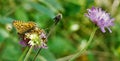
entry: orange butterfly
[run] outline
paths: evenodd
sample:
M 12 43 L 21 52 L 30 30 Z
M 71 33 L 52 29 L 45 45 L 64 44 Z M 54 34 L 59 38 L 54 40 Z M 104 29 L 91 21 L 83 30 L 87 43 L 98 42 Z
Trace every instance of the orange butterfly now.
M 26 32 L 31 30 L 35 28 L 36 26 L 37 25 L 33 22 L 27 22 L 17 21 L 13 21 L 13 25 L 16 29 L 19 34 L 22 34 L 26 33 Z

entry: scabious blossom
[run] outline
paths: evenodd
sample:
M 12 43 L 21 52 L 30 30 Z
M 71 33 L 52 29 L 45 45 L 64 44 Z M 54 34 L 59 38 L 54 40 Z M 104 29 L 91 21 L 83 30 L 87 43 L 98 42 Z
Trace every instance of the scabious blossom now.
M 111 29 L 109 27 L 114 25 L 113 20 L 114 22 L 114 18 L 111 18 L 109 13 L 107 13 L 100 8 L 93 7 L 90 9 L 88 9 L 88 13 L 84 14 L 89 18 L 90 18 L 90 20 L 94 23 L 100 28 L 103 33 L 107 32 L 105 30 L 106 27 L 108 29 L 110 33 L 112 33 Z
M 47 45 L 46 46 L 47 38 L 45 32 L 43 30 L 39 30 L 39 29 L 34 29 L 34 31 L 26 32 L 24 35 L 22 35 L 22 37 L 20 37 L 21 39 L 20 44 L 24 46 L 34 46 L 35 48 L 47 48 Z M 20 36 L 21 36 L 21 35 Z

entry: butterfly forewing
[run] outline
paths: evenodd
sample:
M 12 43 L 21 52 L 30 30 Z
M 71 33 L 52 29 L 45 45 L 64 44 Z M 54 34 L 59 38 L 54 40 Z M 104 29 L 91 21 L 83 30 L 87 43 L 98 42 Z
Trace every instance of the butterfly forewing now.
M 16 29 L 19 34 L 21 34 L 25 33 L 25 32 L 30 30 L 36 26 L 37 25 L 33 22 L 27 22 L 17 21 L 13 21 L 13 25 Z

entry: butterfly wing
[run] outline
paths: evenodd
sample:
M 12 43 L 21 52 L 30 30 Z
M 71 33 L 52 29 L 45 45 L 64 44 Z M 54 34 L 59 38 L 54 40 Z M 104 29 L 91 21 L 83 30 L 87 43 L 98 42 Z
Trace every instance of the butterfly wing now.
M 27 31 L 28 31 L 36 26 L 37 25 L 33 22 L 29 22 L 25 23 L 27 22 L 17 21 L 13 21 L 13 25 L 16 29 L 19 34 L 22 34 L 26 32 Z

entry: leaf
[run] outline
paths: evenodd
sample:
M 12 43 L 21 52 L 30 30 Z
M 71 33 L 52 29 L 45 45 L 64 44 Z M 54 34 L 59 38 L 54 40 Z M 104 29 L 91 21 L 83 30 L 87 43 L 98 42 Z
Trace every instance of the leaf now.
M 57 36 L 51 40 L 49 40 L 48 45 L 49 48 L 51 52 L 53 52 L 56 57 L 59 57 L 64 56 L 73 52 L 74 52 L 74 48 L 75 49 L 71 44 L 68 39 L 67 41 L 66 39 L 59 36 Z
M 7 31 L 3 29 L 0 28 L 0 42 L 4 40 L 8 37 L 9 37 L 9 35 Z
M 88 59 L 91 61 L 96 61 L 93 53 L 91 51 L 88 55 Z
M 9 17 L 0 17 L 0 23 L 3 24 L 12 23 L 12 21 L 15 20 Z
M 5 48 L 4 49 L 4 50 L 1 55 L 1 56 L 2 59 L 0 60 L 5 61 L 17 61 L 20 55 L 20 50 L 18 46 L 15 46 L 12 42 L 10 45 L 10 41 L 12 40 L 9 40 L 9 44 L 7 43 L 5 44 L 7 44 Z
M 40 55 L 41 55 L 48 61 L 55 61 L 56 59 L 54 55 L 52 55 L 54 54 L 50 52 L 49 49 L 42 49 Z
M 15 13 L 16 20 L 28 21 L 28 19 L 29 21 L 28 16 L 26 12 L 22 7 L 18 7 Z
M 31 3 L 32 7 L 41 13 L 42 13 L 50 17 L 51 18 L 53 18 L 55 16 L 53 11 L 52 11 L 46 7 L 40 4 L 36 3 Z
M 44 2 L 46 5 L 50 5 L 55 9 L 61 11 L 63 11 L 64 10 L 62 6 L 63 5 L 59 5 L 61 4 L 56 0 L 44 0 Z
M 50 21 L 50 18 L 44 14 L 41 14 L 41 15 L 38 13 L 36 13 L 33 17 L 37 24 L 40 28 L 46 28 L 44 29 L 51 27 L 52 23 L 53 25 L 53 20 L 51 19 Z
M 72 16 L 76 16 L 74 15 L 77 14 L 80 10 L 81 6 L 80 8 L 80 5 L 75 4 L 66 2 L 64 5 L 65 5 L 65 9 L 66 13 L 65 11 L 67 17 L 68 15 Z M 74 8 L 74 9 L 73 10 L 73 8 Z

